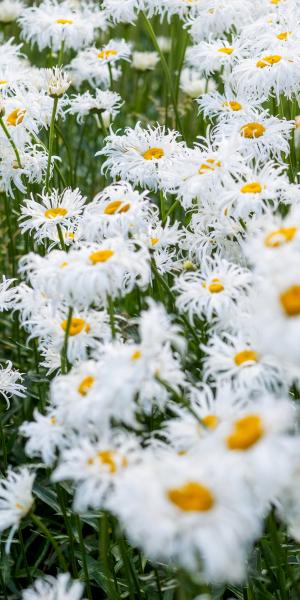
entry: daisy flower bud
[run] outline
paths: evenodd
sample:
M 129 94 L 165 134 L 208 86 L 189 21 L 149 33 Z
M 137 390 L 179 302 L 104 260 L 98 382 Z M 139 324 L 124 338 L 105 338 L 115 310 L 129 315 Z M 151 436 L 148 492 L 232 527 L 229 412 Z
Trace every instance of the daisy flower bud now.
M 2 0 L 0 3 L 0 22 L 5 24 L 10 23 L 16 20 L 20 15 L 25 8 L 23 2 L 19 0 Z
M 159 61 L 159 55 L 155 52 L 139 52 L 137 51 L 133 53 L 133 58 L 132 65 L 136 70 L 141 71 L 153 70 L 156 66 Z
M 59 67 L 55 67 L 51 69 L 45 69 L 45 75 L 48 95 L 52 98 L 58 98 L 62 97 L 71 85 L 71 80 L 67 74 Z

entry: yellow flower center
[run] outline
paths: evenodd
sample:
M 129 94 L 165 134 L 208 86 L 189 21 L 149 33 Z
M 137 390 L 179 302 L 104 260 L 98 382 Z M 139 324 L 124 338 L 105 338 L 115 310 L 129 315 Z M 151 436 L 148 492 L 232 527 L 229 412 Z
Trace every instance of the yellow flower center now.
M 97 57 L 100 59 L 107 59 L 111 57 L 111 56 L 115 56 L 119 53 L 116 50 L 112 49 L 106 49 L 108 50 L 103 50 L 97 54 Z
M 289 36 L 290 36 L 292 32 L 288 31 L 287 31 L 279 33 L 276 37 L 280 40 L 283 41 L 287 40 Z
M 280 228 L 268 234 L 265 238 L 264 243 L 266 247 L 276 248 L 281 246 L 288 242 L 292 241 L 298 230 L 298 227 L 290 227 L 286 228 Z
M 252 139 L 262 137 L 265 132 L 265 127 L 261 124 L 257 122 L 251 122 L 242 126 L 240 130 L 242 136 L 248 139 Z
M 241 193 L 248 194 L 248 193 L 251 194 L 261 193 L 262 191 L 262 187 L 260 183 L 258 182 L 250 182 L 252 183 L 245 184 L 240 190 Z
M 241 351 L 235 355 L 234 359 L 235 365 L 240 366 L 247 362 L 257 362 L 258 360 L 258 355 L 256 351 L 249 349 L 244 349 L 246 350 Z
M 16 126 L 22 123 L 24 119 L 26 113 L 26 109 L 14 109 L 7 117 L 6 121 L 8 125 L 12 126 Z
M 141 351 L 137 350 L 133 352 L 131 356 L 131 360 L 138 360 L 140 359 L 142 355 Z
M 201 174 L 205 173 L 208 171 L 214 171 L 215 169 L 215 167 L 221 167 L 222 163 L 219 161 L 214 160 L 216 159 L 207 159 L 206 162 L 201 164 L 199 168 L 198 173 Z
M 221 282 L 219 278 L 214 278 L 213 277 L 212 282 L 208 287 L 208 289 L 211 293 L 215 294 L 224 291 L 224 287 Z
M 239 111 L 242 109 L 242 106 L 239 102 L 235 101 L 227 101 L 224 103 L 224 107 L 225 106 L 234 112 Z
M 9 82 L 7 80 L 0 80 L 0 85 L 5 85 Z
M 117 464 L 116 459 L 119 455 L 120 456 L 121 460 L 121 467 L 126 467 L 128 464 L 126 457 L 120 455 L 115 451 L 106 450 L 97 452 L 97 456 L 100 461 L 103 465 L 107 466 L 110 473 L 113 474 L 117 471 Z
M 161 148 L 159 148 L 153 147 L 144 152 L 143 157 L 146 160 L 151 160 L 155 159 L 157 160 L 161 159 L 164 155 L 165 154 L 163 149 Z
M 114 254 L 114 251 L 108 249 L 106 250 L 99 250 L 94 252 L 90 254 L 89 259 L 94 265 L 100 263 L 104 263 L 108 261 Z
M 16 502 L 15 507 L 19 510 L 23 510 L 24 506 L 25 505 L 20 504 L 22 503 Z
M 56 207 L 56 208 L 47 209 L 44 214 L 47 219 L 53 219 L 53 218 L 66 216 L 68 214 L 68 210 L 64 208 L 60 207 Z
M 55 425 L 57 422 L 57 418 L 54 416 L 50 418 L 50 423 L 51 425 Z
M 260 416 L 255 414 L 251 414 L 236 421 L 232 432 L 227 438 L 227 445 L 229 449 L 234 450 L 246 450 L 253 446 L 257 442 L 259 441 L 264 434 L 264 430 L 262 424 Z
M 267 55 L 269 56 L 264 56 L 264 57 L 256 62 L 256 66 L 259 68 L 263 68 L 268 67 L 280 62 L 282 58 L 280 55 Z
M 86 323 L 84 319 L 77 317 L 72 317 L 71 322 L 70 320 L 69 335 L 72 336 L 72 337 L 79 334 L 80 333 L 84 330 L 84 328 L 87 333 L 90 331 L 90 325 Z M 67 329 L 68 320 L 65 320 L 61 322 L 61 327 L 65 332 Z
M 234 49 L 235 48 L 229 47 L 223 47 L 216 50 L 220 53 L 222 53 L 227 55 L 231 55 L 233 53 Z
M 170 501 L 183 511 L 188 512 L 204 512 L 210 510 L 214 506 L 215 502 L 212 492 L 205 486 L 197 482 L 191 481 L 178 488 L 173 488 L 167 491 L 167 496 Z
M 68 25 L 73 24 L 73 20 L 69 19 L 59 18 L 61 19 L 57 19 L 56 18 L 55 23 L 63 25 Z
M 285 313 L 289 317 L 300 316 L 300 285 L 293 285 L 280 295 L 280 302 Z
M 210 414 L 208 415 L 206 415 L 203 419 L 202 417 L 202 422 L 207 428 L 211 429 L 215 429 L 218 423 L 218 418 L 216 415 Z
M 150 242 L 152 246 L 154 246 L 159 242 L 159 238 L 150 238 Z
M 93 376 L 89 375 L 90 376 L 87 376 L 83 379 L 78 387 L 78 391 L 80 395 L 85 396 L 86 396 L 91 387 L 93 386 L 95 379 Z
M 122 202 L 124 201 L 118 200 L 114 200 L 116 201 L 113 201 L 108 204 L 107 205 L 104 210 L 104 214 L 110 215 L 114 215 L 116 213 L 126 213 L 129 209 L 131 204 L 127 203 Z

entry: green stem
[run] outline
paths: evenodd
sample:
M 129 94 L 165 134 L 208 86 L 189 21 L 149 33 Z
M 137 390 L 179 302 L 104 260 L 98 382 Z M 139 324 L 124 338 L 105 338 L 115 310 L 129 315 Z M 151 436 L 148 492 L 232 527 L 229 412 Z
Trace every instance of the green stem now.
M 74 538 L 71 525 L 71 521 L 68 517 L 66 504 L 65 497 L 65 492 L 63 488 L 58 484 L 56 487 L 57 494 L 59 502 L 62 512 L 66 529 L 70 543 L 69 550 L 70 550 L 70 554 L 72 569 L 73 576 L 78 579 L 78 572 L 75 557 L 74 542 Z
M 25 569 L 29 582 L 32 583 L 32 578 L 27 559 L 25 549 L 22 531 L 21 532 L 21 528 L 19 528 L 19 538 L 21 549 L 22 557 L 24 562 L 25 568 Z
M 66 251 L 66 247 L 63 236 L 62 230 L 60 224 L 58 224 L 56 225 L 59 239 L 61 245 L 61 249 L 64 251 Z
M 84 541 L 82 533 L 82 524 L 79 516 L 77 515 L 75 516 L 80 545 L 81 551 L 82 561 L 87 593 L 89 600 L 92 600 L 92 593 L 89 578 L 89 576 L 87 564 L 86 549 L 85 548 Z
M 59 52 L 57 66 L 60 67 L 62 66 L 64 50 L 64 46 L 65 44 L 64 39 L 61 43 L 61 46 Z
M 31 517 L 33 522 L 37 527 L 45 536 L 49 541 L 53 547 L 57 556 L 61 568 L 64 572 L 68 572 L 68 567 L 64 557 L 58 544 L 52 534 L 39 517 L 32 512 Z
M 114 314 L 114 305 L 111 297 L 109 295 L 107 298 L 108 306 L 108 310 L 109 314 L 112 337 L 114 340 L 116 336 L 116 334 L 115 315 Z
M 113 600 L 118 600 L 119 595 L 114 588 L 112 584 L 112 580 L 114 580 L 111 570 L 109 562 L 108 534 L 108 521 L 107 514 L 104 512 L 102 516 L 99 520 L 99 553 L 103 566 L 104 574 L 106 578 L 108 587 L 107 593 L 109 598 Z
M 159 54 L 162 66 L 169 88 L 170 92 L 175 115 L 176 121 L 176 125 L 178 130 L 183 136 L 183 132 L 180 117 L 178 112 L 176 95 L 170 71 L 165 57 L 159 46 L 156 36 L 151 23 L 144 12 L 142 10 L 140 13 L 144 22 L 147 31 L 152 41 L 154 47 Z
M 14 151 L 16 158 L 17 163 L 19 168 L 21 169 L 23 168 L 21 162 L 19 153 L 17 148 L 5 124 L 2 117 L 0 117 L 0 125 L 4 132 L 8 140 Z
M 70 328 L 72 319 L 73 309 L 71 306 L 69 309 L 67 320 L 66 330 L 65 331 L 64 342 L 61 354 L 61 370 L 62 374 L 66 374 L 68 371 L 68 359 L 67 355 L 68 347 L 68 341 Z
M 58 104 L 58 97 L 55 97 L 53 102 L 53 106 L 50 125 L 49 138 L 48 155 L 48 159 L 46 175 L 46 190 L 49 191 L 50 172 L 51 168 L 51 161 L 53 150 L 54 135 L 55 129 L 55 121 Z
M 110 82 L 110 88 L 112 92 L 114 88 L 114 84 L 112 71 L 112 67 L 110 63 L 111 62 L 108 62 L 108 66 Z

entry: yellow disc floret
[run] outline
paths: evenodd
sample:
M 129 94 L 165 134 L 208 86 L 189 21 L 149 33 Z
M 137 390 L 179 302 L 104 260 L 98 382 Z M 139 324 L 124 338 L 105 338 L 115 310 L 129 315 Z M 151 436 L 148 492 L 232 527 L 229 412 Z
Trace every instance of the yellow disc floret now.
M 154 147 L 149 149 L 143 153 L 143 158 L 146 160 L 151 160 L 155 159 L 157 160 L 161 159 L 164 155 L 165 154 L 163 149 L 162 148 L 158 148 Z
M 263 68 L 272 66 L 280 62 L 282 58 L 280 55 L 267 55 L 269 56 L 264 56 L 264 57 L 256 62 L 256 66 L 259 68 Z
M 87 332 L 90 330 L 90 326 L 85 321 L 85 320 L 79 317 L 72 317 L 70 322 L 69 331 L 69 336 L 73 337 L 74 336 L 78 335 L 80 333 L 84 330 Z M 65 331 L 67 330 L 68 322 L 68 320 L 65 320 L 61 322 L 61 328 Z
M 114 254 L 114 251 L 110 250 L 111 249 L 107 249 L 105 250 L 99 250 L 94 252 L 89 255 L 89 259 L 94 265 L 100 263 L 104 263 L 108 261 Z
M 261 193 L 262 191 L 262 187 L 260 183 L 258 182 L 250 182 L 252 183 L 245 184 L 240 190 L 241 193 L 246 194 L 252 194 Z
M 211 283 L 208 287 L 209 292 L 213 293 L 214 294 L 224 291 L 224 287 L 219 278 L 213 278 Z
M 240 130 L 241 134 L 244 138 L 251 139 L 258 138 L 264 135 L 266 129 L 265 128 L 261 123 L 255 122 L 251 122 L 242 126 Z
M 102 59 L 107 59 L 113 56 L 115 56 L 119 53 L 116 50 L 112 49 L 106 49 L 108 50 L 103 50 L 97 54 L 97 56 L 98 58 L 104 60 Z
M 239 352 L 235 355 L 234 359 L 235 365 L 240 366 L 247 362 L 257 362 L 258 360 L 258 355 L 256 351 L 250 349 L 246 349 L 244 350 Z
M 55 20 L 55 23 L 63 25 L 68 25 L 73 24 L 73 20 L 72 19 L 68 19 L 60 18 Z
M 125 213 L 130 209 L 130 204 L 120 200 L 116 200 L 109 203 L 108 203 L 103 212 L 108 215 L 112 215 L 116 214 Z
M 292 285 L 280 295 L 280 302 L 283 309 L 287 317 L 291 317 L 298 316 L 300 315 L 300 285 Z
M 242 105 L 237 101 L 227 101 L 224 103 L 224 107 L 225 106 L 234 112 L 240 111 L 242 109 Z
M 56 207 L 56 208 L 47 209 L 44 214 L 44 215 L 47 219 L 51 219 L 59 217 L 63 217 L 67 215 L 68 214 L 68 210 L 64 208 L 60 207 Z
M 227 445 L 229 449 L 234 450 L 246 450 L 250 448 L 254 445 L 261 439 L 264 434 L 264 430 L 260 416 L 255 414 L 250 414 L 236 421 L 232 432 L 227 438 Z
M 203 512 L 211 510 L 215 503 L 214 497 L 211 491 L 205 486 L 197 482 L 191 481 L 180 487 L 167 490 L 167 498 L 178 508 L 186 512 Z
M 27 110 L 18 108 L 16 109 L 15 109 L 8 115 L 6 120 L 7 124 L 14 127 L 22 123 L 24 119 Z
M 108 469 L 109 473 L 114 474 L 117 470 L 118 466 L 116 458 L 120 458 L 120 466 L 124 468 L 128 465 L 128 461 L 127 461 L 126 457 L 123 456 L 118 454 L 118 452 L 109 450 L 105 450 L 97 452 L 97 457 L 100 461 L 102 465 L 105 465 Z
M 89 375 L 82 380 L 78 387 L 78 391 L 80 395 L 85 396 L 86 396 L 91 387 L 93 386 L 95 379 L 93 376 Z
M 293 227 L 280 228 L 268 234 L 265 238 L 264 243 L 266 247 L 276 248 L 281 246 L 293 240 L 299 228 L 293 226 Z
M 218 418 L 217 416 L 212 414 L 209 414 L 202 418 L 202 422 L 205 426 L 206 427 L 210 429 L 215 429 L 218 423 Z
M 226 55 L 231 55 L 233 53 L 234 49 L 235 48 L 229 47 L 222 47 L 217 50 L 219 53 L 228 54 Z

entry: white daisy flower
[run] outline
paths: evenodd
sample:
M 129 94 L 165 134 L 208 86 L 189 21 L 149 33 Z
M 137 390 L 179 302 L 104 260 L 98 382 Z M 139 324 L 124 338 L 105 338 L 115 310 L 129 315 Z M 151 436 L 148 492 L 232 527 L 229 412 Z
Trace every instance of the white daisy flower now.
M 231 179 L 226 182 L 226 189 L 222 190 L 218 199 L 218 203 L 221 209 L 225 210 L 227 215 L 231 215 L 237 218 L 247 219 L 252 214 L 259 216 L 270 209 L 276 211 L 282 199 L 286 201 L 289 196 L 290 185 L 287 178 L 285 167 L 279 166 L 272 161 L 268 161 L 262 166 L 256 164 L 253 168 L 249 167 L 245 169 L 244 173 Z
M 111 336 L 111 332 L 108 323 L 108 317 L 106 311 L 86 310 L 87 311 L 77 310 L 75 306 L 70 323 L 68 340 L 67 359 L 72 364 L 78 360 L 86 360 L 91 350 L 99 351 L 103 343 L 109 341 Z M 60 368 L 60 356 L 64 346 L 65 338 L 68 322 L 68 310 L 63 306 L 56 307 L 46 306 L 37 314 L 31 315 L 24 323 L 30 334 L 30 338 L 39 337 L 39 347 L 42 353 L 46 350 L 54 352 L 58 358 L 58 362 L 55 368 Z
M 287 156 L 289 153 L 289 145 L 288 141 L 295 123 L 291 121 L 281 120 L 275 116 L 266 117 L 259 113 L 253 114 L 248 118 L 238 116 L 229 122 L 220 123 L 214 130 L 216 141 L 221 140 L 225 138 L 230 140 L 248 160 L 254 159 L 263 161 L 275 156 L 280 162 L 282 153 Z
M 223 67 L 226 71 L 230 70 L 237 61 L 241 55 L 240 43 L 238 37 L 230 42 L 225 39 L 220 39 L 207 42 L 203 41 L 187 49 L 186 60 L 187 64 L 199 68 L 203 74 L 208 75 L 216 71 L 218 71 Z
M 284 219 L 278 214 L 274 215 L 269 212 L 265 215 L 252 221 L 247 224 L 247 233 L 245 241 L 243 245 L 243 250 L 250 264 L 254 265 L 257 271 L 263 273 L 268 271 L 272 265 L 276 266 L 279 256 L 281 261 L 284 255 L 287 263 L 290 254 L 293 256 L 300 251 L 300 212 L 296 203 Z
M 6 542 L 6 552 L 9 552 L 11 542 L 15 532 L 18 528 L 21 520 L 26 516 L 31 509 L 34 501 L 32 494 L 32 488 L 35 477 L 35 473 L 25 467 L 21 467 L 18 471 L 13 471 L 10 467 L 5 478 L 0 478 L 0 532 L 9 528 L 10 530 L 8 538 Z
M 139 234 L 143 231 L 147 234 L 151 218 L 157 215 L 158 210 L 156 206 L 151 205 L 146 191 L 142 192 L 135 191 L 130 183 L 120 181 L 107 187 L 96 195 L 92 202 L 86 206 L 84 213 L 81 219 L 78 234 L 77 236 L 90 242 L 101 242 L 104 238 L 116 236 L 126 237 Z
M 219 453 L 210 451 L 201 455 L 194 459 L 174 454 L 152 457 L 147 454 L 141 463 L 127 469 L 117 483 L 116 488 L 109 501 L 110 508 L 118 517 L 132 543 L 140 547 L 152 560 L 173 563 L 195 573 L 201 571 L 201 580 L 217 583 L 224 581 L 238 582 L 245 576 L 245 559 L 249 545 L 258 534 L 260 529 L 258 513 L 249 489 L 238 473 L 238 469 L 232 469 L 231 462 Z
M 96 48 L 89 48 L 81 51 L 72 60 L 68 66 L 68 68 L 72 81 L 72 82 L 78 89 L 82 83 L 86 81 L 94 88 L 97 88 L 103 86 L 106 90 L 110 85 L 112 76 L 113 81 L 117 81 L 121 74 L 120 68 L 113 63 L 109 67 L 108 62 L 98 57 L 100 51 Z
M 52 576 L 47 576 L 35 580 L 33 586 L 22 591 L 22 600 L 81 600 L 83 592 L 83 584 L 78 581 L 72 581 L 69 573 L 58 574 L 56 578 Z
M 248 293 L 251 281 L 251 272 L 244 269 L 223 259 L 219 258 L 212 259 L 208 257 L 203 263 L 199 272 L 186 273 L 178 277 L 175 282 L 174 289 L 178 295 L 176 301 L 179 312 L 186 312 L 191 322 L 194 322 L 195 317 L 201 318 L 204 317 L 211 321 L 215 318 L 222 319 L 231 312 L 231 317 L 237 310 L 237 304 L 239 300 Z
M 7 365 L 5 368 L 0 364 L 0 396 L 4 397 L 6 401 L 7 405 L 9 405 L 9 401 L 12 396 L 25 397 L 25 393 L 26 389 L 22 383 L 23 379 L 21 373 L 17 370 L 12 368 L 12 364 L 11 361 L 7 361 Z
M 136 20 L 137 14 L 140 8 L 143 7 L 143 0 L 122 0 L 122 4 L 117 0 L 103 0 L 102 5 L 106 16 L 110 19 L 115 23 L 132 23 Z
M 273 356 L 264 354 L 259 351 L 259 340 L 255 339 L 251 340 L 251 336 L 240 333 L 236 335 L 232 335 L 228 333 L 224 333 L 222 337 L 216 334 L 211 337 L 207 345 L 202 344 L 202 348 L 205 353 L 203 364 L 204 380 L 212 382 L 222 388 L 225 382 L 229 382 L 235 390 L 254 391 L 262 391 L 266 389 L 273 391 L 281 387 L 284 378 L 279 361 Z
M 261 94 L 267 97 L 271 93 L 275 94 L 278 100 L 282 93 L 288 98 L 297 93 L 299 85 L 299 69 L 300 59 L 297 53 L 299 46 L 294 51 L 289 48 L 277 47 L 272 46 L 268 51 L 264 51 L 256 55 L 241 61 L 234 67 L 232 72 L 231 81 L 238 91 L 251 96 L 251 94 Z
M 40 51 L 46 48 L 51 48 L 55 51 L 59 51 L 63 43 L 66 50 L 72 49 L 77 50 L 92 43 L 95 29 L 99 24 L 93 20 L 93 11 L 89 9 L 88 5 L 80 9 L 75 10 L 67 0 L 60 2 L 56 0 L 45 0 L 38 6 L 28 7 L 23 10 L 19 18 L 19 23 L 22 30 L 22 36 L 26 41 L 37 44 Z
M 57 229 L 58 224 L 64 230 L 70 226 L 76 225 L 79 221 L 83 211 L 86 200 L 81 194 L 79 189 L 72 190 L 71 188 L 67 188 L 60 193 L 57 189 L 53 189 L 51 193 L 46 193 L 44 190 L 42 194 L 37 195 L 40 201 L 38 203 L 32 193 L 30 199 L 26 199 L 21 209 L 20 226 L 22 232 L 33 231 L 35 239 L 39 241 L 46 239 L 56 240 L 58 238 Z
M 32 458 L 39 457 L 48 466 L 52 465 L 56 459 L 56 452 L 58 448 L 60 449 L 67 445 L 65 428 L 62 423 L 58 421 L 57 417 L 54 411 L 50 411 L 46 415 L 42 415 L 36 408 L 33 413 L 34 419 L 32 422 L 24 421 L 18 430 L 27 440 L 25 446 L 25 451 L 28 456 Z M 67 433 L 70 440 L 70 432 Z
M 9 310 L 15 306 L 16 293 L 16 289 L 11 287 L 15 280 L 16 279 L 7 279 L 4 274 L 0 286 L 0 312 L 3 312 Z
M 91 113 L 100 113 L 106 123 L 107 119 L 112 120 L 119 112 L 123 104 L 121 97 L 118 93 L 114 92 L 108 90 L 104 91 L 97 89 L 94 96 L 88 91 L 82 94 L 79 94 L 71 97 L 69 101 L 69 107 L 65 112 L 77 116 L 78 123 L 82 123 L 86 116 Z
M 52 476 L 53 482 L 68 480 L 73 481 L 75 485 L 74 510 L 80 512 L 92 508 L 97 509 L 106 507 L 107 497 L 111 494 L 117 480 L 130 465 L 138 459 L 140 452 L 136 439 L 127 435 L 116 432 L 112 434 L 104 436 L 100 440 L 91 441 L 86 438 L 79 438 L 73 441 L 72 446 L 63 451 L 59 463 Z
M 100 244 L 82 243 L 68 252 L 53 250 L 44 257 L 31 253 L 21 259 L 20 264 L 20 271 L 26 274 L 33 286 L 54 299 L 60 298 L 71 305 L 86 307 L 95 303 L 99 305 L 107 304 L 108 297 L 124 296 L 131 291 L 136 285 L 143 289 L 148 285 L 151 277 L 149 254 L 146 249 L 136 242 L 115 237 L 104 240 Z
M 197 102 L 199 106 L 199 112 L 202 112 L 205 118 L 209 117 L 210 118 L 216 117 L 220 120 L 227 120 L 233 117 L 238 113 L 240 115 L 250 115 L 253 111 L 253 115 L 257 112 L 257 108 L 261 110 L 261 105 L 264 99 L 260 93 L 254 96 L 249 99 L 249 95 L 245 93 L 235 93 L 229 88 L 224 90 L 224 94 L 214 91 L 202 95 Z
M 135 184 L 156 189 L 158 185 L 159 178 L 158 171 L 158 165 L 167 165 L 169 159 L 177 155 L 185 149 L 185 143 L 178 141 L 178 132 L 171 130 L 167 130 L 161 126 L 153 128 L 150 125 L 144 130 L 138 122 L 134 129 L 127 127 L 123 135 L 114 134 L 113 131 L 106 139 L 106 144 L 103 149 L 98 152 L 97 155 L 103 155 L 107 157 L 102 167 L 104 171 L 108 170 L 113 178 L 118 176 Z
M 264 510 L 268 510 L 270 504 L 290 479 L 293 469 L 293 463 L 291 459 L 295 452 L 295 446 L 297 439 L 292 435 L 297 417 L 297 408 L 289 399 L 279 398 L 265 394 L 260 394 L 243 408 L 231 421 L 225 421 L 204 440 L 208 447 L 212 450 L 220 444 L 220 448 L 233 456 L 239 466 L 245 469 L 245 474 L 257 498 L 257 502 Z M 273 468 L 276 463 L 276 469 Z

